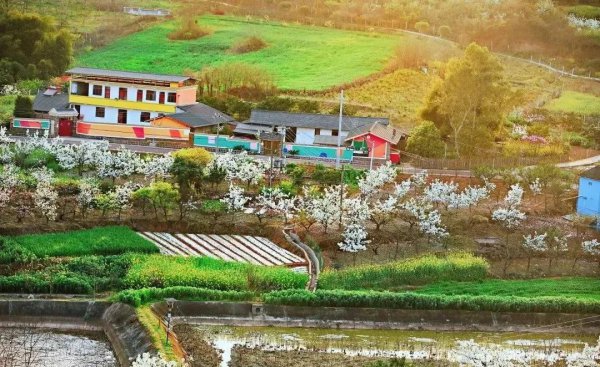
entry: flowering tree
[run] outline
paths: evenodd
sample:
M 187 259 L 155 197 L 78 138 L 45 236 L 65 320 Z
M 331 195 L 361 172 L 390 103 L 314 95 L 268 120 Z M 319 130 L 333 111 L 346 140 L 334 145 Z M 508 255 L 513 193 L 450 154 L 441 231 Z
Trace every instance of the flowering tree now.
M 492 219 L 501 223 L 501 224 L 506 230 L 506 237 L 504 249 L 505 262 L 503 271 L 505 275 L 510 263 L 511 255 L 509 244 L 509 234 L 522 223 L 522 221 L 526 219 L 526 215 L 518 209 L 522 201 L 523 193 L 523 188 L 518 184 L 511 185 L 511 187 L 504 200 L 507 206 L 496 209 L 492 214 Z
M 46 178 L 49 176 L 39 176 L 37 185 L 33 197 L 35 207 L 43 214 L 47 222 L 51 220 L 55 220 L 57 216 L 57 211 L 58 207 L 57 203 L 58 197 L 58 192 L 52 187 L 51 180 Z
M 226 178 L 231 181 L 238 180 L 246 183 L 248 189 L 251 184 L 256 184 L 263 178 L 265 173 L 269 167 L 268 162 L 258 159 L 251 158 L 245 151 L 238 154 L 234 154 L 230 152 L 220 155 L 216 155 L 211 163 L 207 168 L 209 171 L 215 169 L 220 169 L 226 171 Z
M 284 192 L 278 188 L 273 189 L 263 189 L 256 200 L 256 204 L 255 213 L 261 222 L 265 215 L 278 214 L 282 215 L 286 224 L 296 209 L 297 198 Z
M 132 175 L 132 174 L 140 171 L 143 166 L 143 163 L 140 157 L 132 151 L 126 149 L 122 149 L 115 153 L 111 153 L 110 151 L 106 151 L 99 153 L 96 157 L 96 164 L 99 177 L 110 178 L 114 181 L 117 178 Z
M 358 184 L 360 190 L 362 195 L 366 196 L 370 196 L 378 192 L 385 184 L 390 183 L 394 181 L 397 175 L 397 170 L 389 161 L 384 165 L 382 165 L 377 168 L 378 169 L 367 171 L 364 178 L 359 179 Z
M 18 169 L 13 165 L 5 165 L 0 173 L 0 208 L 6 206 L 10 201 L 10 199 L 15 187 L 19 184 Z
M 379 200 L 372 202 L 370 210 L 371 215 L 369 219 L 375 224 L 377 232 L 380 228 L 380 227 L 385 224 L 392 220 L 397 212 L 398 208 L 398 197 L 394 195 L 390 195 L 386 200 Z
M 77 195 L 77 201 L 82 217 L 85 218 L 88 209 L 92 207 L 95 197 L 97 197 L 100 191 L 95 180 L 85 179 L 80 181 L 79 186 L 79 192 Z
M 54 150 L 58 162 L 61 168 L 68 169 L 76 168 L 79 175 L 81 175 L 85 167 L 94 165 L 101 160 L 104 155 L 109 154 L 108 149 L 108 142 L 103 141 L 101 142 L 83 142 L 80 144 L 65 145 L 57 146 Z
M 437 179 L 425 188 L 423 194 L 425 199 L 434 204 L 443 204 L 447 209 L 451 202 L 451 199 L 456 196 L 456 192 L 458 189 L 458 184 L 451 182 L 444 182 Z
M 230 184 L 228 193 L 219 201 L 223 202 L 227 206 L 227 210 L 232 213 L 232 216 L 235 220 L 235 212 L 242 211 L 250 199 L 250 198 L 244 195 L 244 189 L 236 185 Z
M 114 199 L 116 204 L 116 208 L 118 213 L 118 218 L 120 221 L 122 211 L 131 208 L 131 201 L 133 194 L 139 187 L 131 182 L 126 183 L 115 187 L 114 194 Z
M 340 210 L 340 196 L 341 195 L 343 202 L 348 194 L 345 189 L 340 194 L 341 188 L 339 185 L 325 188 L 323 193 L 317 196 L 316 195 L 304 200 L 303 207 L 315 221 L 321 225 L 326 233 L 329 226 L 339 220 L 342 214 Z
M 365 198 L 361 197 L 356 197 L 354 198 L 346 199 L 343 203 L 342 221 L 344 225 L 343 241 L 337 244 L 341 250 L 354 253 L 366 250 L 366 245 L 370 242 L 367 238 L 368 234 L 365 227 L 365 222 L 369 220 L 371 213 L 369 206 Z
M 582 249 L 585 255 L 589 256 L 596 259 L 598 261 L 598 265 L 600 268 L 600 243 L 597 239 L 593 239 L 591 240 L 583 241 L 581 244 Z
M 548 245 L 546 241 L 547 233 L 539 234 L 539 236 L 537 232 L 533 233 L 535 234 L 523 236 L 524 242 L 523 240 L 522 246 L 526 253 L 528 258 L 527 267 L 527 272 L 529 272 L 530 267 L 531 259 L 534 254 L 546 252 L 548 249 Z
M 160 155 L 154 156 L 150 159 L 146 161 L 142 162 L 141 172 L 148 178 L 156 178 L 163 179 L 169 175 L 169 172 L 174 162 L 174 157 L 170 154 L 166 154 L 164 155 Z

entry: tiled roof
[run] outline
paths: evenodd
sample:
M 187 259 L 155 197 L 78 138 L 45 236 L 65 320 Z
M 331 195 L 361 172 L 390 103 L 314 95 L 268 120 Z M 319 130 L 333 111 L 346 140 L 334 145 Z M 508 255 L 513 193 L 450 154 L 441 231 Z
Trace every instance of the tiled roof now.
M 101 77 L 108 77 L 141 80 L 148 80 L 164 82 L 170 82 L 179 83 L 191 79 L 190 77 L 178 75 L 157 74 L 136 72 L 100 69 L 83 67 L 76 67 L 66 71 L 66 74 L 73 75 L 83 75 Z
M 383 125 L 377 122 L 370 125 L 361 126 L 353 130 L 347 135 L 345 139 L 348 140 L 367 134 L 371 134 L 383 139 L 389 142 L 394 145 L 398 143 L 402 137 L 407 135 L 407 134 L 394 127 L 388 126 Z
M 338 115 L 313 114 L 305 113 L 296 113 L 277 111 L 253 110 L 249 120 L 244 122 L 247 124 L 271 126 L 281 126 L 301 128 L 317 128 L 322 129 L 337 130 L 339 126 Z M 379 118 L 343 116 L 342 121 L 342 131 L 350 131 L 360 126 L 368 125 L 378 121 L 383 125 L 388 125 L 390 121 L 386 118 Z
M 52 109 L 60 110 L 68 107 L 69 103 L 68 99 L 69 97 L 68 93 L 56 93 L 52 95 L 45 95 L 45 90 L 41 90 L 36 96 L 33 102 L 33 110 L 37 112 L 43 112 L 47 113 Z
M 338 136 L 319 135 L 315 135 L 313 144 L 314 143 L 316 145 L 320 145 L 337 146 L 338 142 Z M 341 140 L 342 146 L 344 143 L 344 138 L 342 138 L 342 142 Z
M 200 103 L 183 106 L 178 106 L 178 111 L 182 111 L 174 114 L 167 115 L 167 117 L 175 119 L 191 127 L 200 127 L 216 125 L 220 123 L 226 123 L 234 121 L 233 118 L 207 105 Z
M 599 180 L 600 182 L 600 166 L 595 166 L 595 167 L 583 172 L 581 175 L 581 177 L 590 178 L 588 179 Z

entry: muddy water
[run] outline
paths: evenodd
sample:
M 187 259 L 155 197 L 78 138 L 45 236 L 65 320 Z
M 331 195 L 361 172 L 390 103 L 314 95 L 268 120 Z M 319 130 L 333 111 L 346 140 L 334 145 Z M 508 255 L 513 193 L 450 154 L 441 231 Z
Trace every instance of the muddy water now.
M 0 328 L 0 366 L 37 367 L 47 366 L 60 367 L 119 367 L 118 363 L 112 351 L 109 343 L 102 333 L 84 334 L 70 334 L 31 328 Z
M 210 340 L 222 353 L 222 367 L 226 367 L 231 359 L 232 347 L 239 345 L 267 351 L 289 351 L 306 350 L 324 353 L 342 353 L 346 355 L 374 357 L 405 357 L 409 359 L 431 359 L 448 360 L 452 362 L 461 362 L 458 357 L 461 352 L 459 346 L 461 342 L 472 340 L 478 343 L 490 346 L 508 354 L 524 351 L 541 359 L 550 358 L 554 355 L 574 353 L 580 352 L 586 343 L 594 346 L 599 336 L 591 335 L 582 335 L 514 333 L 463 332 L 398 331 L 394 330 L 339 330 L 310 328 L 248 327 L 203 326 L 196 326 L 196 330 L 205 338 Z

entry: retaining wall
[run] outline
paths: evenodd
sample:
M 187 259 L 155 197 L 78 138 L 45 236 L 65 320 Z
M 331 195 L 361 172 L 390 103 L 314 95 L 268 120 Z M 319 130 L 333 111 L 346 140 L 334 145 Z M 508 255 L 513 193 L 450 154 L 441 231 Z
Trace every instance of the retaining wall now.
M 139 321 L 133 307 L 119 303 L 113 304 L 108 302 L 61 300 L 23 300 L 5 299 L 0 301 L 0 326 L 15 327 L 21 326 L 32 327 L 40 327 L 54 329 L 96 331 L 104 332 L 110 342 L 116 357 L 121 367 L 127 367 L 131 365 L 131 361 L 139 354 L 146 352 L 156 353 L 152 341 Z
M 272 326 L 338 328 L 373 329 L 451 330 L 512 331 L 529 331 L 535 328 L 538 331 L 600 334 L 600 319 L 594 314 L 532 313 L 451 310 L 416 310 L 369 308 L 311 307 L 243 303 L 178 301 L 173 309 L 176 322 L 183 323 L 200 323 L 255 326 Z M 154 304 L 159 313 L 165 309 L 164 303 Z

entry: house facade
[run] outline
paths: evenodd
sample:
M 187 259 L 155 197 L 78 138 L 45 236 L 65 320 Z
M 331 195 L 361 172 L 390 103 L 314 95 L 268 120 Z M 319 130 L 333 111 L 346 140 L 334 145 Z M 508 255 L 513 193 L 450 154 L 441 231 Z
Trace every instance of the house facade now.
M 579 215 L 593 217 L 597 218 L 596 224 L 600 229 L 600 166 L 597 166 L 582 173 L 579 180 L 579 193 L 577 203 L 577 212 Z
M 78 111 L 80 121 L 87 123 L 100 123 L 130 125 L 149 126 L 149 120 L 157 117 L 161 114 L 170 114 L 177 113 L 177 107 L 196 103 L 196 87 L 194 79 L 184 76 L 153 74 L 86 68 L 74 68 L 67 71 L 71 78 L 69 93 L 69 104 Z

